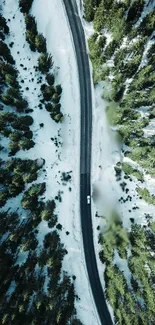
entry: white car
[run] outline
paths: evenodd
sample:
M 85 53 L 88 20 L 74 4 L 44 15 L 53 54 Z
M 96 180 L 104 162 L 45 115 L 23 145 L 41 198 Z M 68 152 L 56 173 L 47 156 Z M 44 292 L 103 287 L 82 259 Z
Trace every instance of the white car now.
M 87 195 L 87 204 L 90 204 L 90 195 Z

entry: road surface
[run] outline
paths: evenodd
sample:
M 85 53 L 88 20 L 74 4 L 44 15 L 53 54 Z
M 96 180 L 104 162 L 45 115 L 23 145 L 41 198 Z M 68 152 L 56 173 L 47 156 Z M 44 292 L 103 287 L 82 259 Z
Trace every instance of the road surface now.
M 94 299 L 100 320 L 102 325 L 112 325 L 111 318 L 106 303 L 98 272 L 93 239 L 93 233 L 91 211 L 91 204 L 87 204 L 87 195 L 90 195 L 91 191 L 91 149 L 92 127 L 92 106 L 91 83 L 89 61 L 85 41 L 85 37 L 75 0 L 63 0 L 67 14 L 72 34 L 75 49 L 78 68 L 80 89 L 81 107 L 81 127 L 80 160 L 80 199 L 81 221 L 84 249 L 86 264 L 90 283 Z M 89 314 L 88 317 L 88 321 L 87 325 L 89 325 Z

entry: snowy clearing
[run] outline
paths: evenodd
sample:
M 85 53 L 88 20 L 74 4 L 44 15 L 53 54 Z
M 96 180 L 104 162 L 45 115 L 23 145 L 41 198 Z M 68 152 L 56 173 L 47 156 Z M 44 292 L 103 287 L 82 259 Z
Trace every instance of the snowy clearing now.
M 49 113 L 44 109 L 38 107 L 41 95 L 40 86 L 37 82 L 42 74 L 34 69 L 37 62 L 38 54 L 30 51 L 29 46 L 25 40 L 25 27 L 24 16 L 19 10 L 16 0 L 8 0 L 3 6 L 3 15 L 7 19 L 11 32 L 7 39 L 8 44 L 14 42 L 11 52 L 16 62 L 17 69 L 19 70 L 19 82 L 22 87 L 23 95 L 28 100 L 29 106 L 33 110 L 32 115 L 34 122 L 31 128 L 33 132 L 36 145 L 28 151 L 21 151 L 15 156 L 25 159 L 45 158 L 44 172 L 40 173 L 37 182 L 45 181 L 47 190 L 44 194 L 46 200 L 54 198 L 60 190 L 62 194 L 62 202 L 57 204 L 58 221 L 62 224 L 61 239 L 69 253 L 64 257 L 63 268 L 70 275 L 76 275 L 75 286 L 76 293 L 80 298 L 79 302 L 77 299 L 75 306 L 77 310 L 77 314 L 84 325 L 88 325 L 88 314 L 89 316 L 89 325 L 99 324 L 98 317 L 92 296 L 87 275 L 84 257 L 80 222 L 79 199 L 79 165 L 80 133 L 80 99 L 77 67 L 72 39 L 62 1 L 52 0 L 34 0 L 31 12 L 36 18 L 38 30 L 47 38 L 47 52 L 52 54 L 54 62 L 54 72 L 56 76 L 56 83 L 62 85 L 63 91 L 61 99 L 62 111 L 65 117 L 62 124 L 56 124 L 50 117 Z M 39 233 L 38 232 L 39 245 L 41 245 L 44 238 L 45 234 L 51 231 L 46 222 L 41 222 L 38 227 Z M 62 172 L 71 172 L 71 182 L 67 183 L 63 185 L 61 179 Z M 20 207 L 20 194 L 17 198 L 8 200 L 6 207 L 13 206 L 15 201 L 16 209 Z M 25 261 L 27 254 L 19 254 L 17 262 L 22 263 Z M 57 148 L 51 138 L 57 138 L 59 144 Z M 41 122 L 44 126 L 40 127 Z M 24 212 L 20 209 L 21 214 Z M 24 79 L 24 83 L 20 82 Z M 65 234 L 68 230 L 69 234 Z

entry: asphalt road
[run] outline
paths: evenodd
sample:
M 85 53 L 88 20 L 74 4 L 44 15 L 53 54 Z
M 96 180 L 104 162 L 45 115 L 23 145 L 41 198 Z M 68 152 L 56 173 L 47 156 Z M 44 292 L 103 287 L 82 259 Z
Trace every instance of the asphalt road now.
M 92 128 L 92 106 L 91 83 L 89 63 L 88 55 L 87 53 L 83 28 L 78 12 L 75 0 L 63 0 L 67 14 L 72 34 L 75 49 L 78 68 L 80 89 L 81 107 L 81 133 L 80 156 L 80 199 L 81 221 L 84 248 L 87 270 L 92 291 L 99 317 L 102 325 L 112 325 L 112 322 L 106 303 L 98 272 L 93 239 L 93 233 L 91 211 L 91 204 L 87 205 L 87 197 L 91 192 L 91 150 Z M 87 325 L 89 325 L 89 314 L 88 316 Z

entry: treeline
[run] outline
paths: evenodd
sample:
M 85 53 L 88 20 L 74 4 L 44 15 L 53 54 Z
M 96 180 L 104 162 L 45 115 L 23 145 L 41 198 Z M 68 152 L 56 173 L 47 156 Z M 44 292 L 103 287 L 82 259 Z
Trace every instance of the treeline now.
M 2 137 L 8 138 L 11 142 L 8 142 L 9 156 L 15 155 L 20 149 L 25 150 L 32 148 L 35 144 L 33 140 L 33 134 L 30 127 L 33 123 L 33 118 L 29 115 L 20 115 L 15 113 L 14 110 L 18 113 L 28 113 L 32 111 L 28 106 L 28 102 L 23 96 L 20 89 L 21 87 L 18 81 L 18 72 L 15 66 L 15 63 L 10 50 L 6 44 L 5 40 L 0 42 L 0 48 L 1 46 L 0 54 L 1 52 L 0 61 L 0 102 L 1 100 L 0 108 L 1 109 L 0 116 L 0 133 Z M 5 34 L 9 32 L 5 18 L 1 16 L 4 19 L 0 19 L 1 24 L 3 28 L 1 28 Z M 5 112 L 7 106 L 11 108 L 12 107 L 13 111 Z M 0 148 L 1 151 L 6 150 L 1 143 Z M 4 195 L 5 199 L 7 196 L 5 193 Z
M 33 147 L 36 143 L 32 140 L 33 134 L 33 133 L 30 129 L 30 127 L 33 123 L 33 119 L 32 117 L 28 115 L 24 115 L 20 116 L 14 113 L 8 112 L 3 112 L 1 113 L 0 114 L 0 132 L 3 136 L 8 138 L 10 141 L 9 143 L 8 141 L 9 156 L 12 156 L 16 154 L 16 152 L 20 150 L 20 149 L 24 150 L 28 150 Z M 0 149 L 3 150 L 3 146 L 1 146 Z
M 21 12 L 25 13 L 29 13 L 30 10 L 33 2 L 33 0 L 19 0 L 19 7 L 21 11 Z
M 151 11 L 147 13 L 147 6 L 143 0 L 127 1 L 120 2 L 103 0 L 98 3 L 90 1 L 85 1 L 85 13 L 86 19 L 90 7 L 93 8 L 94 14 L 93 18 L 94 22 L 95 33 L 90 37 L 89 41 L 90 57 L 93 64 L 94 84 L 102 80 L 111 87 L 111 92 L 105 88 L 102 96 L 110 101 L 109 107 L 107 107 L 107 113 L 110 123 L 118 126 L 118 131 L 121 136 L 123 141 L 126 145 L 134 148 L 132 152 L 124 153 L 138 162 L 142 167 L 146 168 L 148 173 L 154 174 L 154 163 L 152 159 L 154 154 L 153 145 L 154 147 L 154 135 L 146 139 L 143 130 L 155 116 L 154 108 L 155 94 L 154 86 L 155 80 L 155 73 L 154 69 L 155 59 L 155 49 L 153 33 L 155 26 L 155 10 L 153 6 Z M 143 118 L 138 111 L 141 107 L 145 107 L 147 113 L 147 117 Z M 146 13 L 143 19 L 140 19 L 145 7 Z M 112 102 L 117 103 L 114 106 Z M 145 162 L 143 161 L 144 156 Z
M 55 82 L 55 79 L 54 74 L 52 74 L 48 71 L 52 68 L 53 64 L 52 56 L 48 54 L 47 50 L 46 41 L 46 40 L 43 35 L 38 33 L 35 19 L 32 15 L 27 12 L 26 12 L 25 16 L 26 32 L 26 39 L 29 44 L 32 51 L 37 51 L 41 53 L 38 59 L 38 68 L 41 73 L 45 74 L 47 83 L 42 85 L 41 89 L 43 96 L 43 100 L 41 100 L 41 104 L 45 102 L 45 107 L 48 112 L 50 112 L 50 114 L 51 118 L 57 122 L 57 123 L 62 121 L 63 117 L 63 115 L 61 111 L 61 106 L 60 101 L 61 97 L 62 89 L 61 85 L 58 85 L 54 86 Z
M 39 168 L 37 164 L 37 161 L 27 160 L 23 160 L 15 158 L 10 160 L 10 159 L 5 162 L 6 161 L 0 161 L 0 185 L 3 190 L 0 193 L 0 207 L 4 206 L 8 198 L 15 197 L 19 194 L 24 191 L 25 185 L 25 184 L 30 183 L 37 179 L 37 172 Z M 33 195 L 32 194 L 32 198 L 29 202 L 33 199 Z
M 11 52 L 5 41 L 0 40 L 0 92 L 0 98 L 1 102 L 7 105 L 15 107 L 18 112 L 24 112 L 27 108 L 28 110 L 28 104 L 26 100 L 23 97 L 21 93 L 20 88 L 18 81 L 18 72 L 15 66 L 15 62 L 11 54 Z M 1 107 L 3 108 L 2 104 Z
M 149 11 L 145 0 L 127 0 L 123 1 L 105 0 L 96 1 L 90 0 L 84 0 L 84 12 L 85 18 L 89 21 L 93 21 L 95 31 L 89 40 L 90 59 L 93 65 L 93 72 L 94 84 L 104 80 L 104 86 L 102 95 L 109 103 L 106 109 L 107 117 L 111 125 L 116 127 L 122 144 L 130 147 L 128 151 L 123 145 L 122 153 L 138 163 L 144 169 L 140 171 L 126 163 L 122 162 L 118 162 L 115 167 L 116 177 L 119 182 L 124 177 L 122 184 L 121 182 L 122 189 L 128 193 L 129 189 L 126 188 L 126 179 L 132 180 L 131 175 L 137 178 L 139 182 L 136 190 L 140 199 L 144 199 L 148 204 L 155 204 L 155 196 L 148 191 L 144 186 L 142 188 L 139 184 L 144 182 L 144 172 L 155 178 L 155 152 L 154 148 L 155 140 L 155 135 L 146 136 L 144 130 L 155 117 L 155 111 L 154 107 L 155 97 L 154 83 L 155 85 L 155 73 L 154 69 L 155 57 L 154 31 L 155 27 L 155 9 L 152 1 L 152 10 L 150 2 Z M 155 322 L 153 307 L 155 298 L 154 289 L 154 240 L 155 228 L 154 223 L 149 215 L 145 215 L 148 226 L 141 226 L 136 224 L 134 219 L 131 213 L 131 231 L 124 230 L 123 225 L 118 216 L 113 216 L 113 221 L 107 232 L 99 236 L 99 241 L 102 246 L 100 257 L 105 266 L 106 297 L 113 308 L 115 317 L 115 322 L 121 325 L 128 324 L 147 324 L 148 322 L 153 325 Z M 124 262 L 120 259 L 127 260 L 126 272 L 121 271 L 121 266 Z M 125 202 L 122 196 L 118 201 Z M 129 192 L 127 199 L 132 199 Z M 115 257 L 118 261 L 118 265 L 115 264 Z

